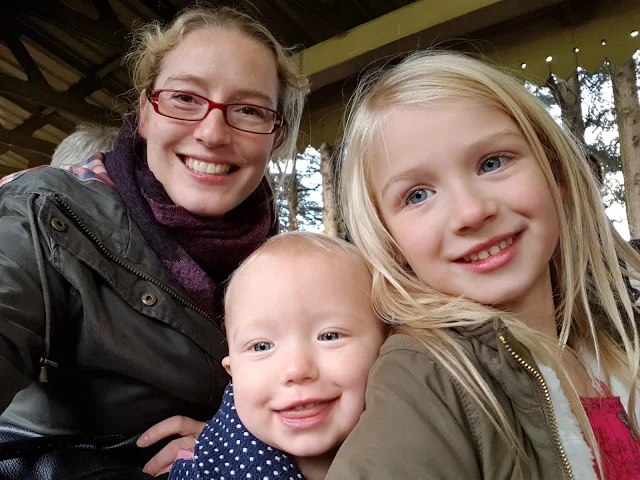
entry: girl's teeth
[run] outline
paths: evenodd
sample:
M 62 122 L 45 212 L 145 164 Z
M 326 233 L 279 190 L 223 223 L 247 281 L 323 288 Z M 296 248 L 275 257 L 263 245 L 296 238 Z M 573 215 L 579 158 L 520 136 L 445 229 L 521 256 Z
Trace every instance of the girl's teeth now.
M 476 253 L 464 256 L 463 259 L 467 263 L 479 260 L 484 260 L 490 256 L 498 253 L 502 250 L 513 244 L 513 237 L 509 237 L 506 239 L 501 241 L 496 245 L 491 246 L 490 249 L 481 251 L 476 254 Z

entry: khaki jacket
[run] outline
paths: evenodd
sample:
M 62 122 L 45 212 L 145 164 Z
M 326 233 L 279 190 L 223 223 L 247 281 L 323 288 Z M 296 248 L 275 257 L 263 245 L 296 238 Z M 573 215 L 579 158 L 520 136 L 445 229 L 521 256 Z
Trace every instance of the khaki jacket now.
M 510 333 L 498 318 L 476 328 L 455 330 L 453 334 L 468 352 L 472 361 L 492 390 L 523 446 L 528 462 L 518 460 L 511 445 L 506 444 L 488 417 L 416 339 L 402 334 L 392 335 L 382 347 L 380 356 L 372 368 L 366 394 L 366 409 L 356 427 L 340 449 L 325 480 L 422 479 L 506 480 L 511 479 L 565 479 L 596 480 L 591 451 L 583 437 L 556 375 L 550 368 L 537 365 L 531 355 Z M 628 393 L 614 390 L 614 394 L 627 398 Z

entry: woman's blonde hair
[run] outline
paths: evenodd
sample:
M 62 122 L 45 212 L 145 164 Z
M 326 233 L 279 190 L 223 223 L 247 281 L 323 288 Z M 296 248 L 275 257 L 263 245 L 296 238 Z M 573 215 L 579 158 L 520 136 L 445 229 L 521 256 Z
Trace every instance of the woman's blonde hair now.
M 285 123 L 278 135 L 275 149 L 272 153 L 272 158 L 290 159 L 295 155 L 296 142 L 305 99 L 309 89 L 308 79 L 299 73 L 290 53 L 273 35 L 266 27 L 249 15 L 229 7 L 204 8 L 195 6 L 184 9 L 167 27 L 156 21 L 149 23 L 134 31 L 132 46 L 124 61 L 129 66 L 135 97 L 134 109 L 138 108 L 138 100 L 141 94 L 152 88 L 162 68 L 165 56 L 177 47 L 185 36 L 194 31 L 207 28 L 240 32 L 269 49 L 273 54 L 276 61 L 279 85 L 279 94 L 277 110 L 282 113 Z
M 600 466 L 600 454 L 573 381 L 560 365 L 560 352 L 577 352 L 596 359 L 603 372 L 617 375 L 630 383 L 629 411 L 634 431 L 638 431 L 638 420 L 633 416 L 640 358 L 638 331 L 634 318 L 634 309 L 622 279 L 631 274 L 619 265 L 619 258 L 640 271 L 640 257 L 619 235 L 606 217 L 597 186 L 590 171 L 581 146 L 553 120 L 543 105 L 512 77 L 482 62 L 456 53 L 422 52 L 413 54 L 395 66 L 374 72 L 363 79 L 351 100 L 343 150 L 341 197 L 348 231 L 373 270 L 373 302 L 378 314 L 388 322 L 417 337 L 489 416 L 500 433 L 518 449 L 519 442 L 490 387 L 477 371 L 459 344 L 447 332 L 449 328 L 479 325 L 498 315 L 518 341 L 528 348 L 538 361 L 555 369 Z M 379 136 L 389 115 L 404 105 L 423 106 L 446 100 L 477 102 L 506 112 L 519 127 L 530 146 L 550 187 L 559 219 L 560 229 L 559 241 L 551 262 L 552 279 L 556 301 L 556 318 L 560 339 L 559 343 L 526 326 L 510 313 L 462 298 L 455 298 L 436 291 L 425 284 L 408 268 L 397 262 L 402 253 L 379 215 L 369 178 L 374 139 Z

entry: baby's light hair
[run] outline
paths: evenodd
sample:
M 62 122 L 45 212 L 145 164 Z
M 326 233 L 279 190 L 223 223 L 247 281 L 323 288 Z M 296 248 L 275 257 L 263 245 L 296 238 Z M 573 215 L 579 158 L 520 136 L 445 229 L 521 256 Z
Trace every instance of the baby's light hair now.
M 452 328 L 479 325 L 499 315 L 518 341 L 531 351 L 536 360 L 555 369 L 599 465 L 601 465 L 599 450 L 573 381 L 561 367 L 560 352 L 576 352 L 593 357 L 603 372 L 617 375 L 630 383 L 629 411 L 634 431 L 638 433 L 638 420 L 634 416 L 640 357 L 640 348 L 634 307 L 629 299 L 623 280 L 630 272 L 620 267 L 618 258 L 640 271 L 640 256 L 620 237 L 606 216 L 595 180 L 586 162 L 583 147 L 554 121 L 541 102 L 531 95 L 518 81 L 488 64 L 456 53 L 420 52 L 410 56 L 395 66 L 373 72 L 362 80 L 350 102 L 343 152 L 341 196 L 348 231 L 373 270 L 372 301 L 377 312 L 385 320 L 419 339 L 487 414 L 503 437 L 522 455 L 520 444 L 490 387 L 473 365 L 461 346 L 447 331 Z M 370 182 L 370 172 L 374 140 L 379 137 L 389 116 L 403 106 L 425 106 L 444 101 L 464 101 L 499 109 L 516 123 L 530 146 L 549 186 L 559 219 L 560 232 L 558 245 L 551 261 L 552 282 L 557 300 L 556 315 L 560 344 L 521 322 L 511 313 L 462 298 L 455 298 L 436 291 L 421 281 L 410 268 L 398 262 L 402 252 L 381 219 Z
M 321 255 L 342 265 L 346 265 L 350 262 L 355 266 L 359 266 L 364 269 L 368 268 L 359 250 L 353 245 L 339 238 L 319 233 L 293 231 L 279 234 L 270 238 L 242 262 L 231 278 L 225 294 L 225 312 L 228 307 L 228 301 L 234 288 L 234 279 L 238 277 L 244 272 L 260 263 L 284 256 L 288 257 L 292 262 L 297 258 L 315 255 Z

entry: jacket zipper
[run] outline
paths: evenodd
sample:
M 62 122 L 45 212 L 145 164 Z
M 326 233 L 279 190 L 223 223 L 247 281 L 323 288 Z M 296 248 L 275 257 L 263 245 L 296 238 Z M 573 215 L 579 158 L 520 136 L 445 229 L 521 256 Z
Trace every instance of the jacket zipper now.
M 100 240 L 88 228 L 72 209 L 58 194 L 54 194 L 55 199 L 64 209 L 78 226 L 95 244 L 103 255 L 113 262 L 122 267 L 146 281 L 156 286 L 164 291 L 184 306 L 189 308 L 204 317 L 212 323 L 219 329 L 221 329 L 220 322 L 194 304 L 166 285 L 149 276 L 144 272 L 126 263 L 114 256 Z
M 519 355 L 515 351 L 508 342 L 504 335 L 500 335 L 499 339 L 505 348 L 519 364 L 529 372 L 536 380 L 540 386 L 545 398 L 546 402 L 547 411 L 551 420 L 552 433 L 555 443 L 563 462 L 568 479 L 573 480 L 575 479 L 565 451 L 559 435 L 559 431 L 548 387 L 541 373 L 534 368 Z

